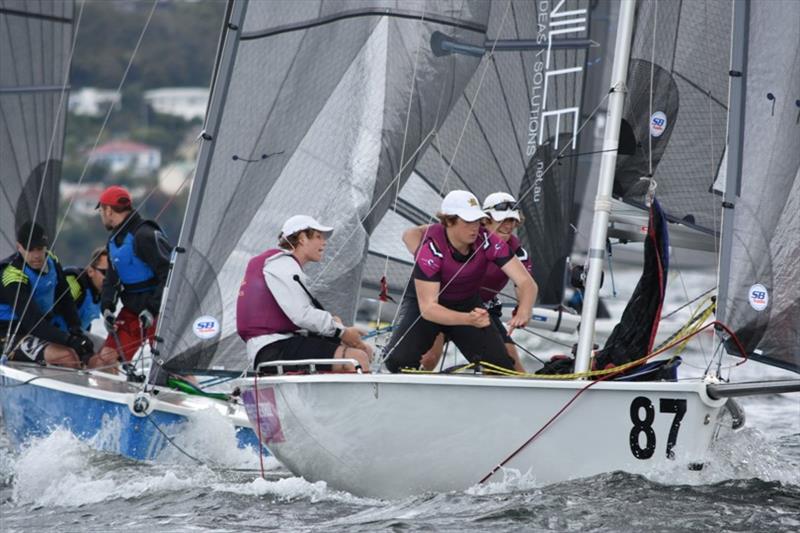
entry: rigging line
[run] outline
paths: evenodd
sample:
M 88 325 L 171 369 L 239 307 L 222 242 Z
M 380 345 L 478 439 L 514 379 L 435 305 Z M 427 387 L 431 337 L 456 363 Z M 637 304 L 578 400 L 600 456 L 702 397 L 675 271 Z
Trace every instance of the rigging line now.
M 493 40 L 492 47 L 485 57 L 485 64 L 477 86 L 475 90 L 472 103 L 466 96 L 466 87 L 462 94 L 464 98 L 469 104 L 469 108 L 465 117 L 458 140 L 454 149 L 453 154 L 448 164 L 439 192 L 440 196 L 445 189 L 448 181 L 461 143 L 467 128 L 471 116 L 473 116 L 473 108 L 478 99 L 481 89 L 493 57 L 499 37 L 502 33 L 509 10 L 511 6 L 511 0 L 507 4 L 498 28 L 497 33 L 498 37 Z M 393 319 L 393 323 L 396 321 L 405 298 L 410 284 L 405 284 L 403 292 L 400 299 Z M 399 343 L 406 336 L 407 331 L 396 344 L 392 347 L 388 353 L 381 358 L 375 372 L 379 371 L 389 354 Z M 427 225 L 423 234 L 421 243 L 426 239 L 430 225 Z M 420 315 L 409 328 L 409 331 L 421 317 Z M 434 131 L 436 139 L 438 140 L 438 127 Z M 453 280 L 459 274 L 463 266 L 454 275 Z M 444 161 L 444 154 L 440 151 L 442 158 Z M 439 295 L 446 288 L 440 290 Z M 429 221 L 433 220 L 432 216 Z M 464 266 L 468 263 L 468 259 Z
M 410 92 L 403 135 L 403 140 L 401 149 L 400 162 L 402 167 L 405 160 L 405 152 L 407 144 L 407 137 L 414 94 L 414 90 L 416 83 L 416 76 L 420 52 L 425 41 L 421 33 L 417 47 L 412 71 Z M 394 205 L 393 210 L 397 211 L 398 200 L 400 192 L 400 179 L 395 181 Z M 384 301 L 379 299 L 377 314 L 378 329 L 380 327 L 380 321 L 381 313 Z M 387 254 L 384 262 L 383 279 L 385 280 L 388 271 L 389 257 Z M 422 14 L 420 19 L 424 24 L 427 5 L 427 0 L 423 4 Z
M 206 466 L 204 462 L 192 455 L 185 451 L 182 447 L 175 443 L 173 439 L 162 430 L 158 424 L 154 421 L 149 413 L 144 416 L 166 440 L 173 446 L 182 454 L 196 462 L 197 464 L 202 466 Z
M 680 306 L 669 313 L 665 315 L 662 315 L 661 319 L 663 320 L 669 318 L 678 312 L 690 305 L 696 302 L 705 296 L 714 291 L 717 287 L 715 286 L 708 289 L 697 296 L 691 300 Z
M 31 221 L 35 222 L 42 196 L 49 167 L 56 136 L 59 129 L 59 118 L 64 107 L 64 99 L 69 83 L 69 68 L 64 68 L 64 79 L 62 85 L 57 114 L 53 122 L 53 126 L 47 156 L 45 162 L 38 194 Z M 76 47 L 77 39 L 85 5 L 85 0 L 81 6 L 75 26 L 73 30 L 73 37 L 70 52 L 67 60 L 67 64 L 71 64 Z M 11 333 L 13 322 L 11 319 L 6 334 L 6 340 L 2 350 L 5 354 L 13 338 L 18 332 L 21 322 L 18 323 L 13 335 Z M 31 296 L 25 305 L 24 311 L 20 315 L 20 319 L 27 309 L 32 299 L 32 294 L 38 284 L 40 278 L 38 276 L 36 282 L 31 292 Z M 19 298 L 19 294 L 22 284 L 20 283 L 17 287 L 12 308 L 16 309 Z M 26 250 L 29 248 L 33 235 L 33 224 L 26 245 Z M 19 175 L 22 193 L 25 189 L 22 175 Z M 12 209 L 14 205 L 9 205 Z
M 655 47 L 657 32 L 657 21 L 658 3 L 653 1 L 653 12 L 652 27 L 653 25 L 651 51 L 649 90 L 649 115 L 648 122 L 652 122 L 653 112 L 653 89 L 655 58 Z M 648 173 L 650 184 L 652 187 L 653 177 L 652 146 L 652 133 L 650 132 L 648 126 Z

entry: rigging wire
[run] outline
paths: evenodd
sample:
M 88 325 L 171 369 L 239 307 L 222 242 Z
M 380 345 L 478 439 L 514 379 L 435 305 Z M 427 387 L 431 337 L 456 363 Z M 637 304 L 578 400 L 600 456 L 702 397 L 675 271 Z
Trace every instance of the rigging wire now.
M 153 0 L 152 6 L 124 72 L 116 90 L 116 95 L 119 95 L 148 28 L 157 6 L 160 0 Z M 53 248 L 59 237 L 74 200 L 73 196 L 68 203 L 60 223 L 57 228 L 53 241 L 49 246 Z M 113 110 L 115 107 L 110 105 L 97 136 L 90 152 L 96 148 Z M 9 334 L 6 342 L 10 344 L 10 339 L 17 337 L 22 322 L 19 320 L 13 334 L 11 332 L 13 322 L 9 321 Z M 76 184 L 81 184 L 89 167 L 93 163 L 88 159 Z M 35 214 L 41 201 L 41 189 L 40 194 L 37 200 L 34 212 Z M 20 316 L 24 315 L 28 308 L 31 300 L 26 303 Z M 74 53 L 75 45 L 77 41 L 77 30 L 73 40 L 73 48 L 71 53 Z M 40 279 L 38 277 L 35 283 L 31 290 L 34 291 Z M 17 289 L 17 297 L 19 294 L 20 284 Z M 16 309 L 17 298 L 15 298 L 14 305 Z M 85 0 L 82 5 L 81 12 L 85 4 Z M 18 347 L 19 341 L 14 348 L 14 350 Z

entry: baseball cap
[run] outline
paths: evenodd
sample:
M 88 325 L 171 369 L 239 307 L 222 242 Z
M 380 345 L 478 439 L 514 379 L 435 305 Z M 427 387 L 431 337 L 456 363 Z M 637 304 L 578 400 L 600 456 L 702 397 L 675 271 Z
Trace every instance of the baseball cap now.
M 281 229 L 280 238 L 285 238 L 304 230 L 311 229 L 319 231 L 327 238 L 333 233 L 333 228 L 321 224 L 311 216 L 305 215 L 295 215 L 285 221 Z
M 480 208 L 480 205 L 476 197 L 471 192 L 460 190 L 454 190 L 447 194 L 444 198 L 441 205 L 441 213 L 445 215 L 455 215 L 467 222 L 472 222 L 488 217 Z
M 132 207 L 132 202 L 130 194 L 124 187 L 114 185 L 106 188 L 100 196 L 97 204 L 96 209 L 103 205 L 122 207 Z
M 19 229 L 17 233 L 17 242 L 28 250 L 43 247 L 49 244 L 48 236 L 45 234 L 45 230 L 37 223 L 33 223 L 29 221 L 23 224 Z
M 497 192 L 488 195 L 485 199 L 483 205 L 483 210 L 497 222 L 501 222 L 506 219 L 512 218 L 521 221 L 516 199 L 510 194 L 502 192 Z

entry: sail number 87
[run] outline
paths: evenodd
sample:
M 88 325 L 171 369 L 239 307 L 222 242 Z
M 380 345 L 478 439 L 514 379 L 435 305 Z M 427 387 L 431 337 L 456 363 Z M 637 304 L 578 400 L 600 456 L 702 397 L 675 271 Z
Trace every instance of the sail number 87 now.
M 655 416 L 654 406 L 649 398 L 640 396 L 634 399 L 630 407 L 630 417 L 633 424 L 629 439 L 631 452 L 636 458 L 644 460 L 651 458 L 656 448 L 656 435 L 652 426 Z M 674 416 L 667 439 L 666 454 L 667 458 L 674 459 L 674 453 L 673 449 L 677 440 L 680 424 L 686 412 L 686 400 L 678 399 L 667 399 L 661 398 L 659 402 L 659 412 L 664 413 L 673 413 Z M 642 433 L 644 437 L 644 448 L 641 444 Z M 644 417 L 641 416 L 644 410 Z

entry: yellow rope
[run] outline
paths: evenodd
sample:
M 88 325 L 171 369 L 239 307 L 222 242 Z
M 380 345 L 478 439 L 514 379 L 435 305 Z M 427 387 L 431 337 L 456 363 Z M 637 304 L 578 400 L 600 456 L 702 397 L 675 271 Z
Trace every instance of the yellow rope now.
M 511 377 L 516 377 L 532 379 L 557 380 L 565 380 L 596 377 L 622 372 L 630 368 L 640 365 L 650 358 L 665 346 L 673 339 L 690 335 L 698 331 L 706 320 L 714 312 L 715 306 L 713 302 L 702 311 L 693 313 L 689 320 L 666 341 L 662 343 L 656 350 L 640 358 L 624 364 L 605 369 L 565 374 L 536 374 L 514 371 L 486 362 L 479 362 L 485 373 L 496 374 Z M 414 369 L 402 369 L 401 372 L 412 374 L 436 374 L 440 372 Z M 687 338 L 675 348 L 682 351 L 691 339 Z M 476 363 L 471 363 L 456 371 L 461 372 L 474 368 Z M 708 297 L 705 301 L 712 300 Z

